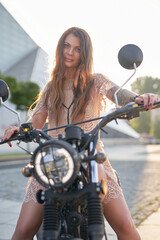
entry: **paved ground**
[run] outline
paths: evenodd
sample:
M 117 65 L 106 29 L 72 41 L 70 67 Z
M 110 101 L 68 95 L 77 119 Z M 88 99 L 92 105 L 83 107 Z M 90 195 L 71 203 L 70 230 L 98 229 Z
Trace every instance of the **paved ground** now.
M 144 221 L 151 213 L 157 211 L 160 205 L 160 145 L 151 145 L 147 146 L 143 145 L 115 145 L 105 144 L 105 150 L 108 154 L 111 161 L 112 166 L 117 170 L 120 176 L 121 181 L 123 190 L 129 207 L 135 223 L 138 226 L 140 223 L 141 225 L 139 229 L 142 230 Z M 9 240 L 15 226 L 15 225 L 24 195 L 27 180 L 21 173 L 21 166 L 14 168 L 13 166 L 9 167 L 4 166 L 2 162 L 0 164 L 0 212 L 1 216 L 0 221 L 0 240 Z M 109 240 L 116 240 L 115 234 L 113 232 L 107 224 L 107 230 L 109 227 Z M 147 237 L 142 239 L 147 240 Z M 153 239 L 158 240 L 158 237 Z
M 142 239 L 143 240 L 149 240 L 153 239 L 156 240 L 160 240 L 160 209 L 151 215 L 143 222 L 142 223 L 138 228 L 138 230 Z
M 156 211 L 160 206 L 160 145 L 122 145 L 120 146 L 109 146 L 105 147 L 105 151 L 108 152 L 108 156 L 110 157 L 112 166 L 118 171 L 121 181 L 123 191 L 130 210 L 134 221 L 137 226 L 148 217 L 151 213 Z

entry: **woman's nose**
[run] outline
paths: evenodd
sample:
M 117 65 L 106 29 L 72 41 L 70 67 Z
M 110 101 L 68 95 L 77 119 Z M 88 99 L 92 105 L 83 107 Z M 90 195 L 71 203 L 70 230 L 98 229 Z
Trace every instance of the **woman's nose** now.
M 73 48 L 69 48 L 68 50 L 68 54 L 73 55 Z

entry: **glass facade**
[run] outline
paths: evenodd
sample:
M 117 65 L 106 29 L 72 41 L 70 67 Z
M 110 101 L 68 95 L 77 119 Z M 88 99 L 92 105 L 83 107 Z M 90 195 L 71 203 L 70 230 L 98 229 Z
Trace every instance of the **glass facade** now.
M 14 76 L 19 81 L 31 81 L 35 82 L 42 88 L 45 84 L 49 77 L 48 71 L 48 54 L 35 43 L 32 39 L 12 16 L 0 2 L 0 72 L 5 76 Z M 0 107 L 0 136 L 3 136 L 4 129 L 11 125 L 17 124 L 17 120 L 15 115 L 7 110 L 3 107 Z M 22 117 L 22 121 L 24 122 L 26 117 L 26 113 L 19 113 Z M 15 109 L 15 106 L 8 101 L 5 103 Z
M 3 72 L 10 68 L 15 62 L 17 62 L 24 56 L 38 46 L 16 21 L 10 14 L 3 6 L 0 2 L 0 71 Z

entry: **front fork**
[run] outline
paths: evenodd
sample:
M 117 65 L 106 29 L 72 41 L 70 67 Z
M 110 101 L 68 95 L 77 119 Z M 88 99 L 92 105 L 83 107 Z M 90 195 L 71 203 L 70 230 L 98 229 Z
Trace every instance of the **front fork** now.
M 102 240 L 102 239 L 104 235 L 104 220 L 103 216 L 102 203 L 101 199 L 99 195 L 101 191 L 99 182 L 97 181 L 99 180 L 98 175 L 98 165 L 96 161 L 95 160 L 91 160 L 89 164 L 90 172 L 90 177 L 89 175 L 91 186 L 92 184 L 93 191 L 91 191 L 88 195 L 88 202 L 87 206 L 88 210 L 88 235 L 90 240 Z M 94 145 L 90 144 L 90 150 L 92 153 L 93 146 Z
M 57 240 L 58 238 L 58 216 L 57 205 L 57 201 L 55 200 L 51 200 L 53 201 L 46 201 L 44 205 L 44 209 L 43 226 L 43 240 Z

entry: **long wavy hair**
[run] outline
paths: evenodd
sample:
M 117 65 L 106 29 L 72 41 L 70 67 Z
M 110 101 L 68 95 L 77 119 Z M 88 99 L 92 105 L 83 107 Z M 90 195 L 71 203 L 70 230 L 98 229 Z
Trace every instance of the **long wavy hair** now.
M 56 120 L 57 126 L 59 122 L 59 118 L 63 111 L 64 94 L 63 93 L 63 86 L 65 78 L 65 74 L 66 68 L 64 62 L 63 52 L 65 39 L 70 34 L 72 34 L 80 39 L 80 62 L 75 72 L 73 88 L 73 109 L 71 117 L 71 122 L 75 122 L 77 118 L 83 119 L 87 105 L 90 96 L 90 92 L 93 84 L 92 72 L 93 68 L 93 51 L 91 39 L 86 31 L 80 28 L 72 27 L 65 31 L 62 35 L 58 42 L 56 50 L 55 59 L 55 65 L 52 71 L 51 75 L 51 79 L 48 84 L 47 89 L 45 100 L 45 104 L 48 105 L 50 112 L 53 113 Z

